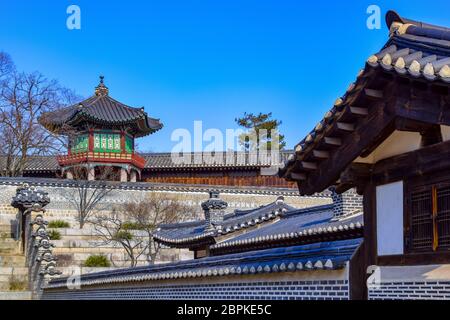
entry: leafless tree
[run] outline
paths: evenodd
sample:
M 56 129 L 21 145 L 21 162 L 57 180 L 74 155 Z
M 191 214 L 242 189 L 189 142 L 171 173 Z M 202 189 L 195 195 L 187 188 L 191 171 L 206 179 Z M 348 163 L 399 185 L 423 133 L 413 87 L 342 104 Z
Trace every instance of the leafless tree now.
M 88 180 L 88 174 L 86 168 L 80 166 L 76 166 L 71 169 L 74 181 L 74 187 L 63 190 L 62 195 L 77 212 L 77 218 L 81 230 L 95 211 L 106 210 L 106 204 L 102 204 L 102 201 L 115 189 L 118 182 L 116 182 L 118 174 L 117 174 L 113 167 L 102 167 L 100 171 L 96 174 L 96 180 Z
M 95 215 L 90 221 L 94 228 L 96 235 L 99 239 L 96 244 L 98 246 L 111 244 L 115 247 L 122 247 L 125 251 L 127 259 L 130 263 L 130 267 L 136 267 L 140 257 L 147 251 L 148 243 L 142 235 L 138 235 L 139 231 L 131 230 L 128 223 L 124 222 L 122 214 L 114 208 L 111 213 Z M 116 265 L 112 256 L 110 259 L 113 265 Z
M 15 66 L 9 54 L 8 54 L 4 52 L 0 52 L 0 80 L 4 80 L 8 76 L 15 70 Z
M 170 195 L 159 193 L 150 193 L 146 198 L 138 202 L 132 202 L 126 203 L 123 207 L 123 213 L 130 221 L 135 223 L 139 229 L 143 231 L 146 235 L 148 244 L 147 251 L 147 260 L 150 264 L 154 263 L 160 250 L 160 246 L 153 240 L 153 236 L 160 224 L 163 224 L 179 222 L 192 217 L 194 213 L 192 206 L 185 204 L 182 197 L 174 195 Z
M 38 118 L 42 113 L 61 109 L 65 105 L 73 103 L 78 98 L 72 91 L 60 86 L 56 80 L 50 80 L 38 72 L 30 73 L 18 72 L 9 56 L 0 52 L 0 133 L 2 140 L 0 147 L 0 154 L 4 170 L 0 170 L 0 174 L 8 176 L 21 176 L 29 156 L 57 153 L 65 149 L 67 144 L 64 138 L 46 130 L 38 123 Z
M 137 258 L 145 253 L 147 262 L 154 265 L 161 247 L 153 240 L 153 236 L 160 224 L 179 222 L 192 217 L 194 213 L 192 206 L 187 205 L 180 196 L 175 196 L 158 193 L 151 193 L 140 201 L 126 203 L 121 206 L 115 208 L 112 215 L 105 215 L 95 216 L 91 221 L 95 227 L 97 235 L 102 239 L 103 243 L 114 243 L 123 246 L 132 264 L 137 262 Z

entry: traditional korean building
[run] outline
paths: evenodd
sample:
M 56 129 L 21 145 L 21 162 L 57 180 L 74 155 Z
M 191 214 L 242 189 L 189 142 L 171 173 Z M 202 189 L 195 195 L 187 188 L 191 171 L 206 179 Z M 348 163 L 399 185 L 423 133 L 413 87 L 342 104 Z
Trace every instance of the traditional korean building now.
M 279 198 L 269 205 L 255 209 L 224 214 L 225 203 L 214 193 L 202 206 L 206 218 L 186 224 L 162 225 L 154 239 L 165 246 L 188 248 L 196 253 L 196 259 L 170 264 L 86 275 L 81 277 L 81 290 L 67 290 L 65 278 L 50 281 L 43 296 L 50 299 L 66 298 L 87 299 L 94 298 L 199 299 L 450 299 L 450 173 L 450 29 L 405 19 L 391 11 L 385 16 L 390 32 L 388 41 L 379 52 L 370 57 L 356 79 L 309 135 L 300 142 L 279 172 L 280 176 L 297 184 L 301 195 L 311 195 L 329 188 L 333 191 L 333 204 L 294 210 Z M 354 191 L 363 196 L 362 205 Z M 373 272 L 367 284 L 368 272 Z
M 58 134 L 67 135 L 69 142 L 67 155 L 56 157 L 56 161 L 60 168 L 63 176 L 69 179 L 74 178 L 74 172 L 81 168 L 88 180 L 95 180 L 96 174 L 107 168 L 115 168 L 121 181 L 136 181 L 146 164 L 146 160 L 135 152 L 135 139 L 151 134 L 161 129 L 162 125 L 159 120 L 148 117 L 143 108 L 133 108 L 115 100 L 109 94 L 109 89 L 105 86 L 103 77 L 100 77 L 100 83 L 95 89 L 95 94 L 87 99 L 63 109 L 41 115 L 39 122 L 47 129 Z
M 173 161 L 171 153 L 150 153 L 135 155 L 143 158 L 145 164 L 137 181 L 145 182 L 175 184 L 223 186 L 260 186 L 280 188 L 295 188 L 295 184 L 279 177 L 275 168 L 286 160 L 294 152 L 290 150 L 281 151 L 276 166 L 265 158 L 261 161 L 251 153 L 237 151 L 233 153 L 220 153 L 224 161 L 210 162 L 211 158 L 206 154 L 200 153 L 192 153 L 187 156 L 193 160 L 180 163 Z M 61 178 L 61 173 L 64 166 L 60 165 L 56 156 L 31 156 L 27 160 L 22 177 L 37 178 Z M 4 167 L 5 159 L 0 156 L 0 168 Z
M 403 18 L 391 11 L 385 16 L 390 32 L 389 39 L 379 52 L 370 57 L 356 79 L 310 134 L 297 145 L 296 152 L 280 171 L 281 176 L 297 183 L 301 194 L 305 195 L 320 191 L 334 184 L 339 193 L 354 187 L 364 197 L 365 253 L 365 264 L 373 274 L 370 279 L 368 294 L 369 299 L 450 299 L 450 85 L 450 29 Z
M 138 154 L 135 149 L 135 139 L 154 133 L 162 128 L 161 121 L 148 116 L 143 108 L 133 108 L 112 98 L 102 76 L 99 84 L 95 89 L 94 95 L 76 104 L 60 110 L 43 114 L 38 120 L 44 127 L 54 133 L 69 137 L 67 154 L 56 156 L 31 156 L 27 158 L 22 175 L 31 178 L 74 178 L 75 170 L 77 178 L 84 175 L 86 179 L 105 178 L 101 173 L 104 168 L 114 168 L 114 176 L 121 181 L 198 185 L 247 186 L 270 186 L 280 188 L 291 188 L 295 185 L 277 176 L 277 168 L 293 151 L 281 151 L 275 159 L 270 157 L 251 152 L 221 152 L 209 153 L 195 152 L 183 154 L 183 161 L 177 161 L 170 152 Z M 6 166 L 6 158 L 0 156 L 0 171 Z
M 357 202 L 358 197 L 351 191 L 335 198 L 334 204 L 301 209 L 297 209 L 285 204 L 282 197 L 277 198 L 274 202 L 253 210 L 239 210 L 225 214 L 226 203 L 214 192 L 202 205 L 206 219 L 185 223 L 162 225 L 153 239 L 162 245 L 174 248 L 187 248 L 194 251 L 196 259 L 173 263 L 83 275 L 80 280 L 81 290 L 67 290 L 67 278 L 52 280 L 45 290 L 44 299 L 141 299 L 281 299 L 330 300 L 361 299 L 364 295 L 364 270 L 361 270 L 363 226 L 361 202 Z

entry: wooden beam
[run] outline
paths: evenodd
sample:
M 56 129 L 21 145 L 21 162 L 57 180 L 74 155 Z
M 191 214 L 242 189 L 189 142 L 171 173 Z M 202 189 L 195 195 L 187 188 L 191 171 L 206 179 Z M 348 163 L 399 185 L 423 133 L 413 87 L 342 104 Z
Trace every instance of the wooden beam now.
M 329 152 L 327 151 L 317 150 L 313 150 L 313 156 L 317 158 L 324 159 L 330 158 L 329 157 Z
M 398 117 L 395 122 L 395 129 L 400 131 L 417 132 L 424 132 L 431 128 L 431 127 L 435 125 L 421 121 L 413 120 L 400 117 Z
M 434 172 L 444 172 L 450 170 L 450 141 L 446 141 L 426 147 L 422 148 L 418 150 L 406 153 L 382 160 L 375 164 L 372 169 L 372 180 L 378 183 L 387 183 L 415 176 L 424 176 Z
M 377 99 L 383 99 L 384 95 L 383 91 L 379 90 L 369 89 L 370 88 L 365 88 L 364 91 L 366 96 Z
M 402 86 L 398 91 L 395 107 L 395 113 L 400 117 L 407 119 L 433 124 L 450 125 L 450 100 L 447 96 L 434 93 L 427 90 L 411 90 L 411 88 L 407 86 Z
M 306 170 L 317 170 L 317 164 L 313 162 L 309 162 L 303 161 L 301 163 L 301 167 Z
M 339 179 L 339 184 L 336 188 L 336 192 L 341 193 L 346 191 L 353 187 L 356 187 L 358 193 L 362 194 L 364 189 L 370 178 L 372 168 L 372 164 L 353 163 L 346 168 L 346 169 L 341 172 Z
M 297 181 L 303 181 L 307 179 L 305 178 L 307 178 L 305 174 L 301 173 L 290 173 L 290 178 Z
M 340 130 L 351 132 L 355 130 L 355 124 L 342 122 L 337 122 L 337 128 Z
M 392 111 L 393 105 L 383 101 L 370 108 L 374 111 L 366 117 L 359 123 L 358 127 L 353 133 L 346 136 L 340 141 L 339 148 L 330 153 L 330 157 L 320 163 L 319 169 L 309 175 L 307 180 L 302 183 L 299 189 L 300 193 L 308 195 L 325 189 L 339 179 L 340 173 L 355 159 L 365 150 L 372 146 L 375 141 L 382 143 L 376 139 L 381 135 L 386 136 L 393 131 L 395 115 Z
M 339 138 L 329 137 L 325 137 L 324 140 L 325 143 L 329 145 L 337 146 L 341 146 L 342 142 L 343 141 Z
M 367 116 L 368 114 L 369 113 L 367 108 L 355 107 L 349 107 L 351 113 L 355 115 L 363 116 Z

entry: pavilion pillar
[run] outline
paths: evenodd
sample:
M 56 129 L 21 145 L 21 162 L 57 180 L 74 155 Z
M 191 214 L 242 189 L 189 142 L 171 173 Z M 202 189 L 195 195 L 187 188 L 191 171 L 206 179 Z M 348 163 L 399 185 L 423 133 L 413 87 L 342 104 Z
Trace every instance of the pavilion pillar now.
M 126 149 L 125 144 L 126 146 L 125 137 L 125 132 L 123 131 L 121 131 L 121 151 L 122 153 L 126 153 Z
M 88 180 L 91 181 L 95 180 L 95 167 L 90 167 L 88 170 Z
M 137 174 L 135 170 L 131 170 L 130 175 L 130 182 L 136 182 L 137 180 Z
M 120 171 L 120 181 L 123 182 L 127 182 L 128 180 L 127 174 L 127 170 L 125 168 L 121 168 Z
M 94 132 L 91 128 L 89 131 L 88 144 L 88 150 L 89 152 L 93 152 L 94 148 Z
M 66 173 L 66 179 L 71 180 L 75 179 L 74 178 L 73 173 L 69 170 L 67 170 Z

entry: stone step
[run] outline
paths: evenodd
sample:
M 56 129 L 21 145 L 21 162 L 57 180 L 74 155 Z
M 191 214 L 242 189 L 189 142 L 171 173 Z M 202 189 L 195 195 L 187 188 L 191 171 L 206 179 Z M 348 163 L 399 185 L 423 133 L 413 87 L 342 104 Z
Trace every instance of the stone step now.
M 7 280 L 2 282 L 0 282 L 0 292 L 8 291 L 13 291 L 14 292 L 26 290 L 28 289 L 28 281 L 25 279 L 19 279 L 20 283 L 16 283 L 15 285 L 16 287 L 12 290 L 11 285 L 10 279 Z
M 0 232 L 4 232 L 7 233 L 12 232 L 10 233 L 14 232 L 15 228 L 9 224 L 0 224 Z
M 21 254 L 20 248 L 17 246 L 18 247 L 10 248 L 0 248 L 0 257 L 6 255 L 16 255 Z
M 0 275 L 0 283 L 8 283 L 8 285 L 11 279 L 11 276 L 13 276 L 15 280 L 24 281 L 28 281 L 28 274 L 14 274 L 12 275 Z
M 32 293 L 29 291 L 6 291 L 4 292 L 0 292 L 0 300 L 31 300 L 32 298 Z
M 0 240 L 0 244 L 16 244 L 19 242 L 15 240 L 16 239 L 10 238 L 3 238 L 1 239 Z
M 106 254 L 119 252 L 123 252 L 124 249 L 117 247 L 119 248 L 103 248 L 99 247 L 79 248 L 57 247 L 56 247 L 52 249 L 54 255 L 61 254 L 69 254 L 78 253 L 99 254 Z
M 13 267 L 18 266 L 16 267 L 21 267 L 25 266 L 25 257 L 20 255 L 10 255 L 12 256 L 2 255 L 4 256 L 0 256 L 0 267 Z
M 14 233 L 12 232 L 0 232 L 0 239 L 5 239 L 14 238 Z
M 20 242 L 15 242 L 17 241 L 11 242 L 2 242 L 0 239 L 0 255 L 4 254 L 13 253 L 15 252 L 20 253 Z
M 26 267 L 0 267 L 0 276 L 3 275 L 12 275 L 10 274 L 19 275 L 27 275 L 28 273 L 28 268 Z

